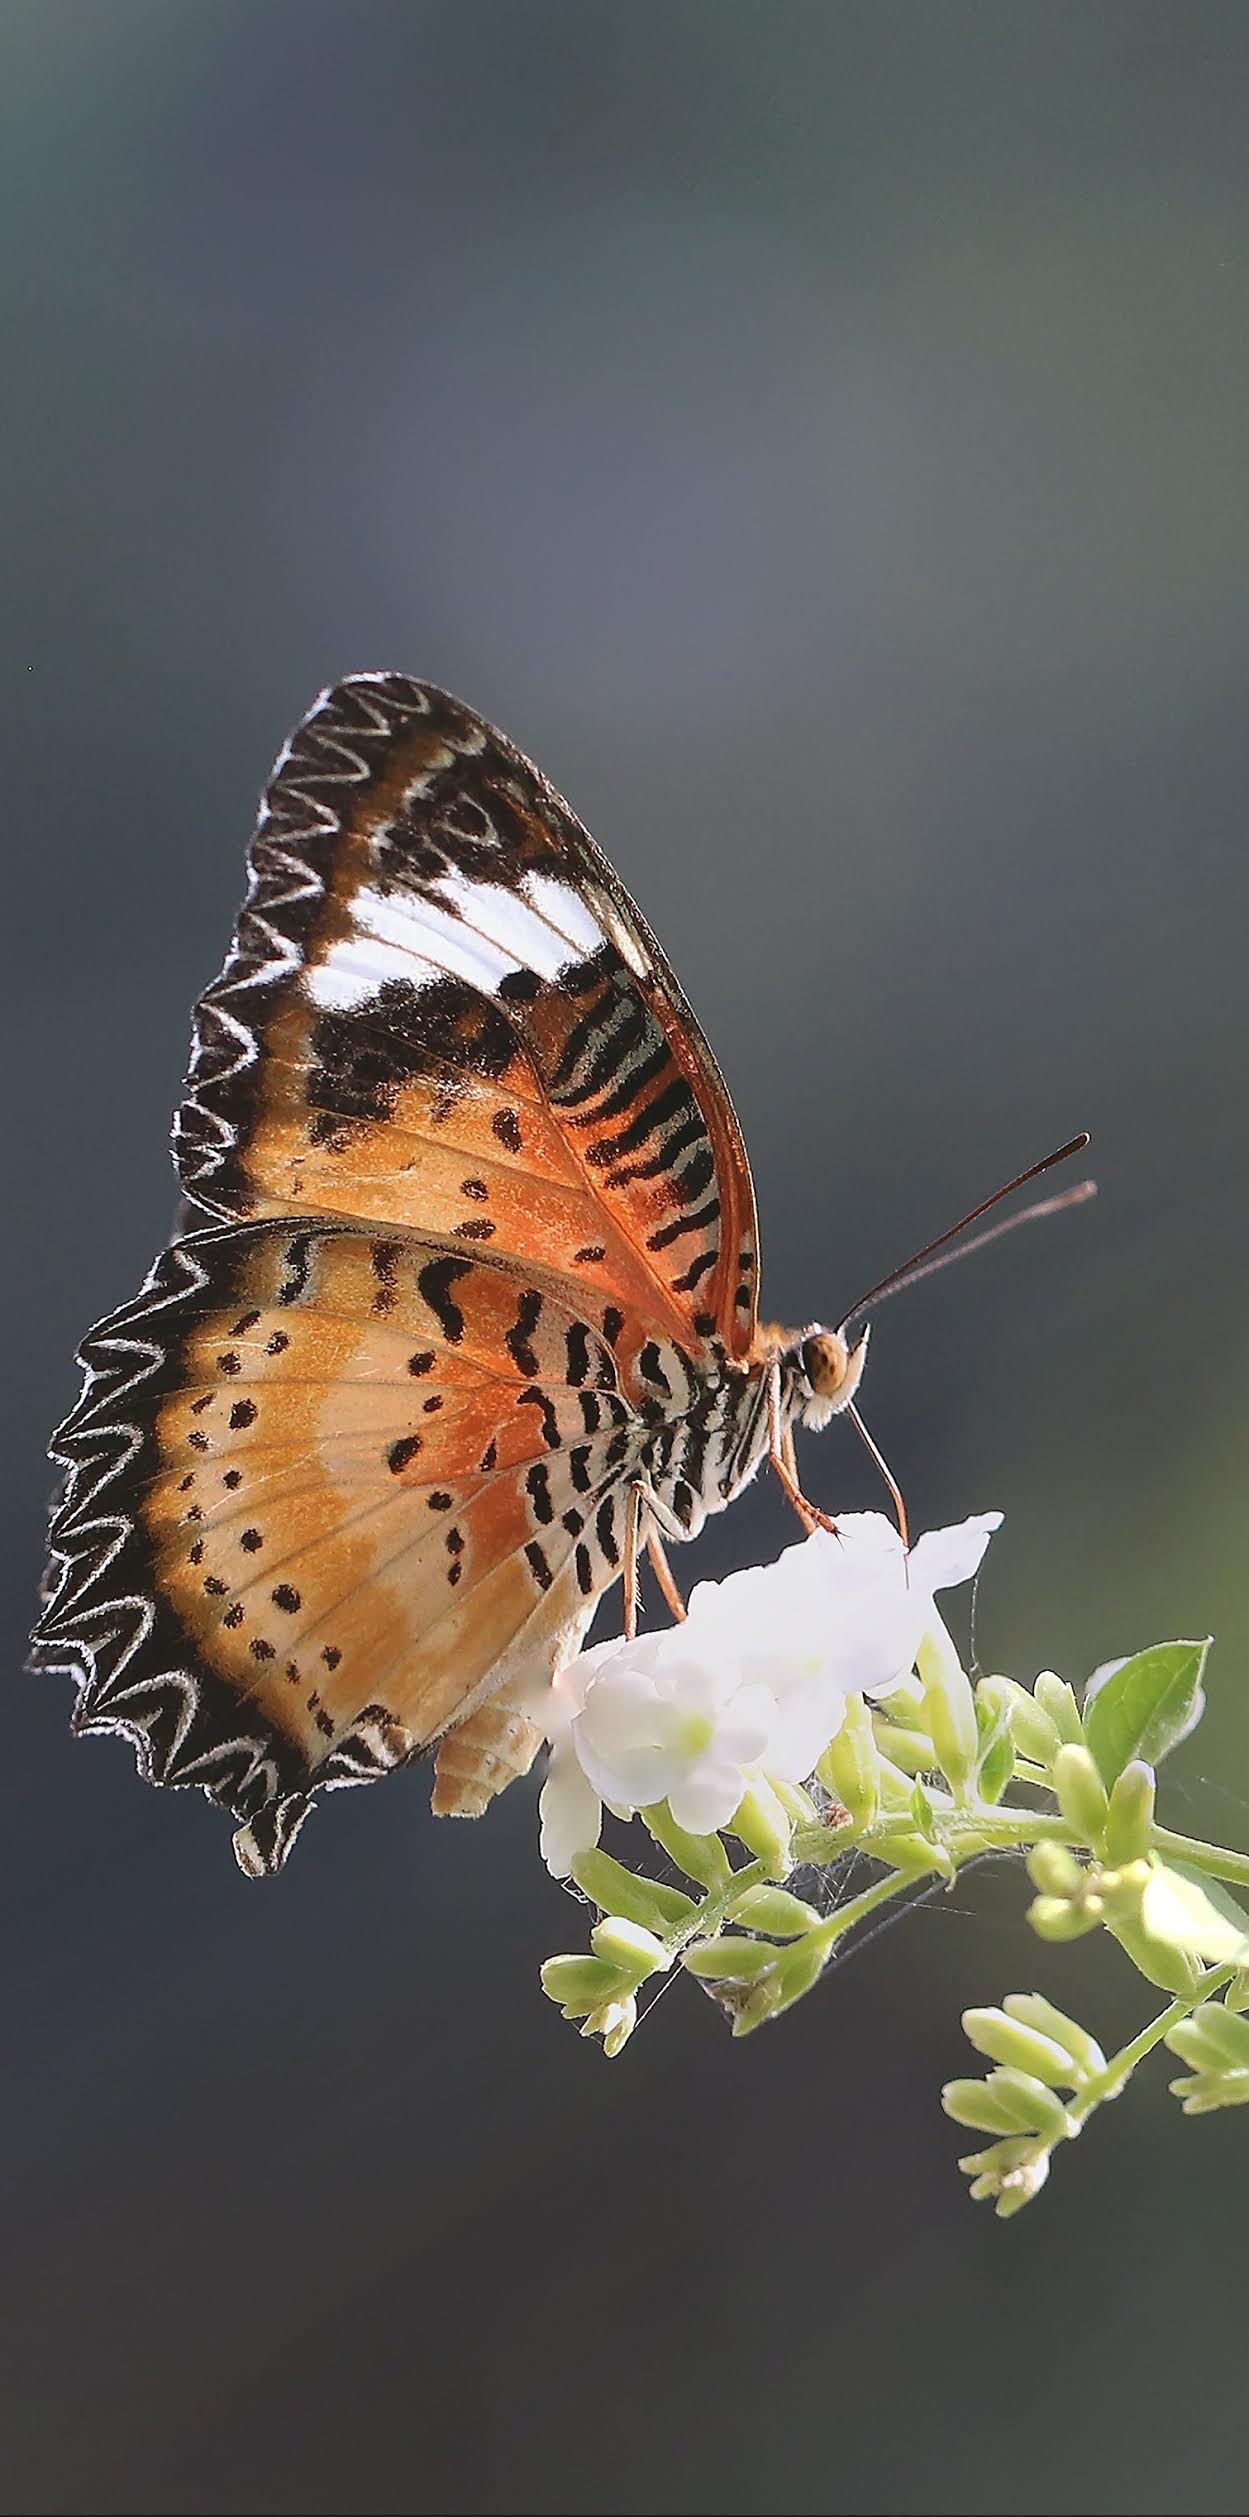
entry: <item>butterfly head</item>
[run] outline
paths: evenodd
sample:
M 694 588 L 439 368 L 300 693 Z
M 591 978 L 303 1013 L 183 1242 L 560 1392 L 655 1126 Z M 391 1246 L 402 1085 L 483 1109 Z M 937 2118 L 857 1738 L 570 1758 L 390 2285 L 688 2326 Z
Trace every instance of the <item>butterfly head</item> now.
M 865 1366 L 870 1328 L 865 1328 L 852 1346 L 843 1331 L 814 1324 L 795 1341 L 800 1414 L 805 1425 L 817 1431 L 852 1404 Z

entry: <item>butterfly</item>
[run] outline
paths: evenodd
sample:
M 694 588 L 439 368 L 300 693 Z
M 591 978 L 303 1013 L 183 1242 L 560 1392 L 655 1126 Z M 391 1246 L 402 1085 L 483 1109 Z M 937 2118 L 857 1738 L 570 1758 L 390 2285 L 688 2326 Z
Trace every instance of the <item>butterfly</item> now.
M 542 1738 L 542 1692 L 578 1647 L 602 1593 L 622 1579 L 631 1627 L 643 1548 L 675 1613 L 682 1611 L 662 1541 L 690 1539 L 770 1458 L 807 1528 L 824 1519 L 797 1486 L 792 1429 L 853 1407 L 867 1334 L 760 1329 L 755 1199 L 741 1132 L 715 1059 L 653 935 L 594 841 L 534 764 L 468 707 L 427 684 L 386 672 L 353 676 L 320 697 L 279 754 L 250 849 L 248 893 L 222 973 L 200 1001 L 173 1153 L 192 1224 L 157 1258 L 137 1298 L 93 1330 L 82 1346 L 83 1392 L 52 1444 L 63 1469 L 33 1663 L 76 1678 L 76 1729 L 125 1734 L 147 1780 L 200 1787 L 234 1815 L 236 1857 L 249 1876 L 277 1871 L 320 1792 L 371 1781 L 435 1749 L 434 1809 L 472 1816 L 532 1761 Z

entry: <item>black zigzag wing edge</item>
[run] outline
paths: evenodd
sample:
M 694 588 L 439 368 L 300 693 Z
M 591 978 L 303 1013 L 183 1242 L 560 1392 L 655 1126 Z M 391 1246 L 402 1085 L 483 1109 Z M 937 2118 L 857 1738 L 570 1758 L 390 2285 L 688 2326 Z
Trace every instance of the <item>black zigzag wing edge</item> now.
M 225 1215 L 249 1212 L 250 1200 L 227 1180 L 235 1152 L 248 1142 L 260 1088 L 261 1034 L 277 1000 L 298 978 L 331 874 L 334 855 L 354 804 L 383 771 L 397 732 L 417 719 L 429 720 L 461 750 L 479 749 L 487 734 L 472 712 L 448 695 L 396 672 L 356 675 L 323 691 L 288 740 L 274 765 L 248 855 L 248 889 L 223 970 L 196 1005 L 185 1096 L 172 1125 L 174 1158 L 184 1189 L 213 1213 Z
M 51 1455 L 64 1471 L 52 1497 L 48 1564 L 28 1660 L 33 1671 L 69 1674 L 77 1687 L 74 1731 L 116 1733 L 131 1741 L 141 1777 L 156 1785 L 197 1786 L 240 1821 L 234 1847 L 242 1869 L 253 1877 L 279 1870 L 312 1803 L 311 1775 L 300 1752 L 269 1725 L 257 1707 L 198 1663 L 176 1618 L 153 1584 L 149 1551 L 133 1499 L 152 1470 L 151 1429 L 160 1399 L 176 1384 L 183 1335 L 210 1280 L 210 1262 L 228 1253 L 234 1234 L 218 1227 L 173 1243 L 155 1261 L 137 1298 L 93 1329 L 78 1352 L 85 1379 L 77 1404 L 52 1438 Z M 315 1773 L 316 1790 L 372 1781 L 406 1760 L 407 1738 L 381 1708 L 368 1708 Z

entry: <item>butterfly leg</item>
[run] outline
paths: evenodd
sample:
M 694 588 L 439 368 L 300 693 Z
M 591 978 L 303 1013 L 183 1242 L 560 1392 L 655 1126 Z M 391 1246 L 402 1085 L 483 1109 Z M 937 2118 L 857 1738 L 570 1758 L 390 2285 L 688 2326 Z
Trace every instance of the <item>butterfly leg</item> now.
M 638 1558 L 640 1546 L 642 1513 L 645 1499 L 645 1490 L 641 1483 L 636 1482 L 629 1488 L 626 1505 L 626 1519 L 623 1560 L 623 1615 L 625 1640 L 633 1641 L 637 1631 L 638 1586 Z
M 767 1396 L 769 1436 L 769 1457 L 780 1482 L 808 1535 L 817 1527 L 837 1535 L 837 1522 L 811 1502 L 802 1492 L 796 1472 L 796 1459 L 791 1428 L 782 1426 L 780 1400 L 781 1375 L 778 1362 L 768 1367 Z
M 671 1569 L 667 1555 L 653 1520 L 647 1531 L 647 1548 L 660 1589 L 672 1615 L 678 1623 L 685 1621 L 687 1612 L 683 1597 Z

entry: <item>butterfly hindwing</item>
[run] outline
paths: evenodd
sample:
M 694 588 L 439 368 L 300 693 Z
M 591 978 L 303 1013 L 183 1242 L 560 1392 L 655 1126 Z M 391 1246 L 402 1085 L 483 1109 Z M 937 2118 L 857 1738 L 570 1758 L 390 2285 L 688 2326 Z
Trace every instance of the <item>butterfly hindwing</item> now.
M 398 674 L 357 676 L 321 697 L 279 759 L 252 846 L 249 895 L 224 972 L 198 1008 L 194 1058 L 175 1143 L 183 1184 L 200 1203 L 224 1216 L 307 1212 L 410 1227 L 558 1273 L 625 1312 L 634 1348 L 656 1333 L 693 1347 L 715 1338 L 731 1359 L 747 1355 L 755 1332 L 756 1237 L 751 1180 L 734 1115 L 713 1058 L 654 939 L 601 853 L 554 789 L 515 748 L 458 701 Z
M 69 1471 L 51 1531 L 57 1577 L 35 1639 L 39 1661 L 83 1673 L 78 1725 L 129 1730 L 153 1780 L 202 1783 L 249 1825 L 259 1868 L 281 1859 L 313 1785 L 367 1779 L 412 1755 L 507 1682 L 542 1682 L 577 1643 L 599 1594 L 619 1570 L 628 1489 L 644 1430 L 621 1390 L 611 1339 L 616 1315 L 576 1314 L 556 1284 L 433 1240 L 278 1220 L 209 1230 L 171 1245 L 136 1302 L 94 1332 L 83 1353 L 88 1383 L 56 1446 Z

